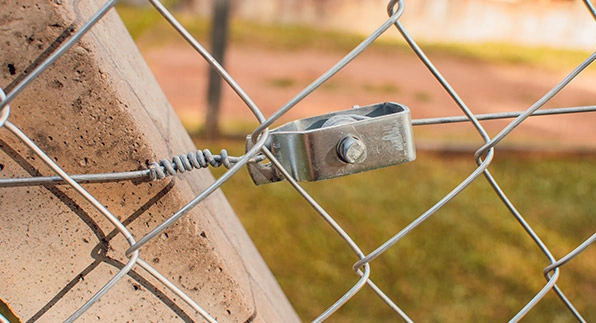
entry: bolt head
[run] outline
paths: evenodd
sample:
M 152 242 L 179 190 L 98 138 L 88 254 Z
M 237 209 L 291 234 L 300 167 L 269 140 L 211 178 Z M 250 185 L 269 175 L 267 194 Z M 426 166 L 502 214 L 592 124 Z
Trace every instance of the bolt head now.
M 338 157 L 343 161 L 347 163 L 352 164 L 363 161 L 366 157 L 366 145 L 359 139 L 353 136 L 346 136 L 338 143 L 337 148 Z

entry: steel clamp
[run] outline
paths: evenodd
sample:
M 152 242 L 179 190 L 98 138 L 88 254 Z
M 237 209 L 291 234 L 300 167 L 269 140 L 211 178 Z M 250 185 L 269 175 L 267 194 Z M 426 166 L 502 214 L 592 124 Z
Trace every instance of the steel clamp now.
M 298 181 L 317 181 L 366 171 L 403 163 L 416 159 L 409 108 L 396 103 L 387 102 L 362 107 L 356 106 L 351 109 L 293 121 L 271 131 L 266 146 L 289 173 Z M 270 163 L 252 162 L 247 165 L 250 176 L 255 184 L 259 185 L 283 180 L 283 174 Z M 252 137 L 248 136 L 246 142 L 246 152 L 253 146 Z

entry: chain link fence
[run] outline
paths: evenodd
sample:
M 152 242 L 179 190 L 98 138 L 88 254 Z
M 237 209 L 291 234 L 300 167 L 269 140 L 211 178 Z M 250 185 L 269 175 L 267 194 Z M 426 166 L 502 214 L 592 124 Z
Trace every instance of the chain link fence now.
M 225 150 L 218 154 L 212 154 L 208 150 L 177 156 L 172 159 L 151 163 L 147 170 L 124 170 L 120 173 L 77 175 L 67 173 L 11 121 L 11 113 L 10 104 L 34 80 L 83 37 L 117 2 L 109 1 L 75 32 L 58 48 L 8 92 L 0 91 L 0 126 L 26 144 L 58 176 L 0 179 L 0 187 L 4 189 L 25 186 L 64 182 L 82 196 L 107 218 L 126 240 L 129 246 L 125 253 L 129 260 L 107 283 L 66 321 L 74 321 L 95 304 L 136 265 L 143 268 L 197 312 L 206 321 L 215 322 L 214 318 L 197 302 L 184 293 L 182 289 L 140 258 L 144 245 L 156 238 L 191 209 L 196 207 L 241 169 L 248 166 L 256 183 L 286 180 L 293 188 L 345 242 L 345 247 L 353 252 L 358 259 L 351 267 L 357 278 L 348 290 L 313 321 L 320 322 L 330 317 L 363 289 L 369 289 L 405 322 L 413 322 L 406 312 L 384 292 L 384 286 L 375 284 L 371 278 L 371 264 L 414 230 L 434 215 L 475 181 L 488 181 L 494 193 L 541 252 L 548 264 L 543 270 L 544 284 L 527 303 L 519 303 L 519 311 L 510 321 L 518 322 L 552 290 L 568 311 L 580 322 L 586 321 L 557 283 L 562 274 L 561 268 L 580 254 L 596 240 L 596 233 L 562 257 L 556 257 L 510 200 L 488 168 L 496 154 L 495 147 L 526 120 L 537 115 L 595 112 L 596 106 L 590 106 L 548 109 L 540 109 L 596 59 L 596 52 L 591 54 L 548 92 L 525 111 L 477 115 L 467 105 L 408 33 L 400 21 L 408 0 L 390 0 L 387 6 L 388 19 L 380 24 L 378 28 L 348 54 L 269 117 L 265 116 L 240 85 L 176 19 L 158 0 L 149 0 L 151 4 L 227 83 L 241 99 L 260 123 L 249 135 L 246 154 L 239 157 L 228 157 Z M 413 158 L 412 144 L 407 132 L 409 127 L 450 123 L 467 122 L 473 125 L 483 144 L 473 154 L 477 167 L 451 191 L 387 240 L 381 241 L 372 252 L 364 252 L 345 229 L 298 183 L 297 179 L 313 180 L 337 176 L 340 168 L 348 174 L 379 167 L 378 160 L 360 168 L 364 152 L 373 155 L 372 145 L 380 144 L 381 139 L 388 136 L 391 144 L 383 149 L 381 159 L 391 155 L 391 146 L 399 151 L 399 159 L 394 164 Z M 398 120 L 382 121 L 383 117 L 406 112 L 386 106 L 369 108 L 360 116 L 354 109 L 346 116 L 339 114 L 311 120 L 305 124 L 294 124 L 287 129 L 270 131 L 269 127 L 348 64 L 382 35 L 395 30 L 399 32 L 412 50 L 461 110 L 464 116 L 411 120 L 408 116 Z M 198 168 L 224 165 L 228 170 L 206 189 L 163 222 L 151 228 L 149 233 L 141 237 L 135 237 L 122 222 L 80 184 L 132 180 L 158 181 L 168 176 Z M 336 147 L 336 141 L 323 131 L 343 128 L 360 129 L 361 125 L 377 120 L 381 123 L 372 127 L 398 124 L 399 131 L 388 130 L 376 137 L 356 138 L 348 136 L 349 142 L 342 141 L 332 153 L 342 164 L 328 174 L 318 173 L 318 169 L 310 169 L 304 175 L 296 168 L 311 167 L 319 161 L 316 154 L 329 154 L 329 151 L 320 152 L 315 146 L 320 139 L 322 147 Z M 514 119 L 495 136 L 490 136 L 479 121 L 506 118 Z M 296 138 L 285 141 L 280 140 L 283 131 L 292 136 L 305 136 L 312 133 L 313 151 L 295 143 Z M 584 0 L 587 14 L 596 19 L 596 11 L 590 1 Z M 4 210 L 3 215 L 18 216 L 11 210 Z M 315 125 L 319 121 L 329 123 Z M 0 321 L 8 321 L 0 315 Z M 368 128 L 364 133 L 374 132 Z

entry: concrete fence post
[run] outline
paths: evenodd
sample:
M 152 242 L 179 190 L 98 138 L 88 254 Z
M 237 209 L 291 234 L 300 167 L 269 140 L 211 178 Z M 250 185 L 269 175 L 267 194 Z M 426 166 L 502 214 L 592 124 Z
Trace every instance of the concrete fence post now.
M 191 151 L 195 149 L 115 12 L 111 10 L 87 35 L 12 101 L 9 120 L 32 139 L 69 174 L 98 173 L 144 169 L 149 162 Z M 45 186 L 0 188 L 0 297 L 23 322 L 58 322 L 67 318 L 111 278 L 127 260 L 123 252 L 129 247 L 112 225 L 66 184 Z M 293 322 L 298 318 L 227 202 L 222 193 L 218 191 L 141 249 L 140 256 L 186 293 L 220 322 Z M 29 1 L 1 0 L 0 31 L 0 86 L 8 93 L 36 66 L 48 56 L 103 4 L 99 1 L 54 0 L 50 1 Z M 121 182 L 83 185 L 86 189 L 122 221 L 137 239 L 150 231 L 214 181 L 208 170 L 196 170 L 176 177 L 153 182 Z M 141 268 L 137 266 L 82 316 L 79 321 L 132 322 L 203 321 L 191 308 Z M 0 128 L 0 178 L 56 175 L 5 129 Z

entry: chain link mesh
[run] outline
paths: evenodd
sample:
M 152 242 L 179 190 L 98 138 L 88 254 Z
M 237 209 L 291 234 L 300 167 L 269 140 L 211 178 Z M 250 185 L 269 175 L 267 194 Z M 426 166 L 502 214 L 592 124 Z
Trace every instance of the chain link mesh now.
M 551 291 L 555 292 L 559 299 L 578 321 L 586 321 L 557 283 L 562 274 L 560 268 L 581 253 L 596 240 L 596 234 L 592 235 L 575 248 L 557 259 L 510 200 L 488 168 L 496 156 L 495 147 L 516 128 L 533 115 L 579 113 L 594 111 L 596 107 L 592 106 L 538 110 L 596 59 L 596 52 L 590 55 L 547 93 L 525 111 L 482 115 L 475 115 L 421 49 L 399 21 L 404 12 L 405 0 L 391 0 L 387 7 L 389 18 L 348 54 L 269 117 L 265 117 L 259 108 L 232 77 L 158 0 L 150 0 L 151 4 L 171 25 L 221 76 L 242 100 L 260 123 L 250 135 L 258 140 L 246 154 L 233 160 L 231 165 L 225 152 L 215 158 L 208 152 L 213 166 L 225 163 L 228 170 L 201 194 L 189 202 L 178 211 L 143 237 L 133 237 L 124 224 L 81 186 L 79 182 L 102 182 L 140 178 L 148 180 L 158 180 L 164 177 L 155 175 L 156 167 L 162 175 L 167 170 L 170 176 L 180 171 L 209 166 L 205 160 L 196 164 L 186 160 L 185 165 L 180 159 L 153 165 L 153 169 L 113 174 L 73 175 L 65 172 L 35 144 L 32 140 L 10 121 L 10 103 L 37 77 L 67 51 L 115 5 L 116 1 L 107 1 L 104 6 L 51 55 L 7 93 L 0 91 L 0 125 L 17 137 L 25 144 L 56 173 L 57 177 L 37 178 L 19 178 L 5 179 L 0 182 L 0 187 L 13 187 L 27 185 L 39 185 L 50 182 L 65 182 L 87 200 L 114 225 L 130 246 L 126 253 L 129 262 L 102 288 L 71 316 L 67 321 L 73 321 L 92 306 L 136 265 L 142 267 L 188 304 L 209 322 L 215 322 L 214 318 L 173 283 L 139 257 L 143 246 L 179 219 L 190 209 L 195 207 L 248 163 L 264 155 L 276 166 L 295 190 L 345 242 L 345 247 L 350 249 L 358 258 L 351 268 L 357 277 L 351 288 L 316 318 L 315 322 L 324 321 L 362 290 L 366 286 L 405 322 L 413 322 L 407 313 L 383 291 L 383 285 L 377 285 L 372 281 L 370 264 L 436 213 L 474 182 L 484 180 L 489 183 L 493 191 L 541 252 L 548 262 L 543 271 L 545 280 L 543 285 L 529 301 L 519 304 L 520 311 L 510 320 L 514 322 L 519 321 Z M 364 252 L 343 227 L 297 182 L 268 149 L 265 143 L 269 135 L 268 129 L 271 125 L 348 64 L 383 34 L 397 29 L 410 47 L 461 110 L 465 116 L 413 120 L 413 126 L 430 125 L 455 122 L 470 122 L 484 143 L 472 155 L 478 166 L 451 191 L 394 235 L 381 243 L 371 252 Z M 491 137 L 479 121 L 498 118 L 514 118 L 511 122 L 496 135 Z M 587 10 L 586 14 L 596 17 L 592 3 L 584 0 Z M 200 158 L 207 154 L 199 151 L 194 158 Z

